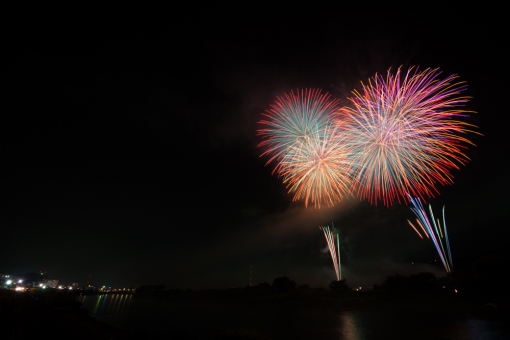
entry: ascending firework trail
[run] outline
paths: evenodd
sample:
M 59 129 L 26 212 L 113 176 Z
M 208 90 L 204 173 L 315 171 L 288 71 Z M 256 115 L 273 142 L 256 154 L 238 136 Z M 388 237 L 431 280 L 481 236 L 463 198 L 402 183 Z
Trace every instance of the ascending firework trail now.
M 330 229 L 329 226 L 321 226 L 319 227 L 324 233 L 333 262 L 334 268 L 336 273 L 337 281 L 341 281 L 341 267 L 340 258 L 339 237 L 339 233 L 332 223 L 333 229 Z M 335 243 L 336 240 L 336 245 Z
M 413 205 L 411 209 L 417 217 L 416 221 L 419 228 L 416 227 L 412 222 L 408 220 L 410 225 L 423 240 L 424 236 L 419 232 L 420 228 L 424 235 L 432 241 L 439 255 L 447 274 L 451 274 L 453 268 L 453 264 L 446 226 L 444 210 L 444 205 L 442 211 L 443 222 L 442 226 L 439 219 L 435 220 L 430 203 L 429 208 L 430 218 L 427 214 L 419 198 L 414 198 L 410 196 L 410 200 Z

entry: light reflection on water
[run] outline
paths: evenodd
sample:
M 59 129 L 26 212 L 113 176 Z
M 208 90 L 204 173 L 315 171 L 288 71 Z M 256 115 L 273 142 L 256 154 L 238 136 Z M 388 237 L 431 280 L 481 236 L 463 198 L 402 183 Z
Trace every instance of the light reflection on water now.
M 457 318 L 443 314 L 429 314 L 421 315 L 417 313 L 400 313 L 389 311 L 347 311 L 339 313 L 339 320 L 338 331 L 340 335 L 339 340 L 411 339 L 415 340 L 424 339 L 478 340 L 502 340 L 510 339 L 510 331 L 506 325 L 500 321 L 481 319 L 473 316 Z
M 129 332 L 144 328 L 148 334 L 155 332 L 165 335 L 185 335 L 189 338 L 202 338 L 214 329 L 229 329 L 254 330 L 272 339 L 288 338 L 297 339 L 373 340 L 404 339 L 498 340 L 510 339 L 509 326 L 502 322 L 464 316 L 454 316 L 447 313 L 427 313 L 378 310 L 364 310 L 336 312 L 332 310 L 274 308 L 267 306 L 230 307 L 203 303 L 177 303 L 149 300 L 134 300 L 131 294 L 113 294 L 111 295 L 91 295 L 81 296 L 78 300 L 82 302 L 92 316 L 101 321 Z
M 452 334 L 454 339 L 479 340 L 483 340 L 487 339 L 489 340 L 510 339 L 510 333 L 508 330 L 502 329 L 498 322 L 491 320 L 486 320 L 475 318 L 470 318 L 462 322 L 460 322 L 453 327 Z
M 358 323 L 353 313 L 343 312 L 340 316 L 340 323 L 339 332 L 341 336 L 341 339 L 346 340 L 365 340 L 363 335 L 363 331 Z
M 78 301 L 82 302 L 85 308 L 89 311 L 89 315 L 96 318 L 97 320 L 111 325 L 115 327 L 119 327 L 129 310 L 130 303 L 132 298 L 132 294 L 103 294 L 101 295 L 81 295 L 78 297 Z

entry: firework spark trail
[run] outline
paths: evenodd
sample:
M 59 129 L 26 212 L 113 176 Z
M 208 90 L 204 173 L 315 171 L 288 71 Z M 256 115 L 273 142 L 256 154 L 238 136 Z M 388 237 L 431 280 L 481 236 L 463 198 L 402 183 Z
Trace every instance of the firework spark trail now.
M 444 239 L 443 234 L 441 231 L 439 220 L 437 224 L 436 224 L 432 209 L 430 205 L 429 206 L 430 217 L 434 225 L 434 229 L 435 229 L 438 241 L 439 240 Z M 439 243 L 441 247 L 441 253 L 443 254 L 447 254 L 443 242 L 439 242 Z M 439 229 L 438 227 L 439 224 Z
M 333 263 L 336 274 L 337 280 L 340 281 L 341 279 L 341 267 L 340 258 L 339 237 L 338 232 L 334 227 L 332 230 L 327 226 L 320 226 L 319 228 L 323 231 L 329 248 Z M 335 235 L 336 237 L 336 247 L 335 244 Z
M 382 200 L 384 204 L 389 206 L 395 201 L 408 202 L 407 192 L 416 197 L 434 197 L 438 192 L 436 184 L 444 185 L 453 183 L 452 169 L 459 169 L 459 165 L 464 165 L 469 159 L 463 151 L 469 145 L 473 143 L 463 136 L 477 127 L 457 119 L 471 113 L 457 108 L 466 104 L 469 98 L 459 95 L 467 87 L 463 82 L 457 82 L 455 74 L 440 81 L 438 69 L 426 69 L 420 72 L 412 67 L 403 75 L 400 68 L 394 73 L 388 70 L 386 78 L 376 74 L 366 85 L 362 83 L 362 92 L 353 91 L 353 97 L 349 98 L 353 106 L 341 108 L 338 112 L 342 116 L 337 119 L 343 131 L 349 137 L 345 139 L 349 144 L 346 148 L 352 152 L 350 162 L 353 172 L 353 189 L 359 198 L 366 198 L 372 203 Z
M 448 273 L 451 272 L 451 268 L 449 267 L 445 258 L 443 248 L 440 244 L 441 240 L 439 237 L 436 237 L 436 233 L 434 233 L 434 228 L 433 228 L 419 199 L 415 202 L 413 198 L 412 202 L 415 207 L 410 209 L 415 213 L 418 218 L 418 223 L 420 219 L 422 221 L 421 225 L 424 225 L 427 232 L 428 238 L 430 238 L 435 246 L 438 253 L 445 268 Z
M 423 237 L 415 227 L 410 221 L 408 221 L 409 225 L 413 228 L 418 235 L 419 237 L 423 239 Z
M 443 205 L 442 213 L 443 219 L 444 233 L 446 241 L 448 253 L 449 258 L 450 262 L 450 265 L 453 269 L 453 264 L 450 247 L 447 230 L 446 228 L 445 213 L 445 208 Z
M 333 113 L 339 110 L 338 100 L 330 98 L 330 94 L 324 94 L 319 90 L 311 90 L 305 89 L 290 93 L 278 98 L 263 115 L 267 118 L 259 122 L 266 127 L 257 131 L 262 140 L 258 146 L 266 149 L 261 156 L 270 156 L 266 164 L 276 163 L 273 171 L 283 178 L 289 192 L 294 194 L 293 200 L 304 199 L 306 207 L 309 202 L 320 208 L 322 202 L 331 207 L 336 202 L 350 194 L 350 173 L 345 142 L 341 138 L 338 128 L 332 124 Z
M 444 267 L 447 273 L 451 273 L 453 268 L 453 264 L 447 231 L 444 213 L 444 206 L 442 211 L 443 219 L 443 224 L 442 228 L 438 219 L 436 224 L 431 206 L 429 204 L 430 220 L 419 198 L 415 198 L 409 195 L 410 202 L 414 206 L 410 208 L 417 217 L 417 223 L 421 226 L 427 237 L 431 239 L 440 257 Z M 410 221 L 408 222 L 422 239 L 422 236 Z
M 303 143 L 310 138 L 322 133 L 323 130 L 330 124 L 331 116 L 334 112 L 338 110 L 338 100 L 330 98 L 330 94 L 324 94 L 318 89 L 313 90 L 306 89 L 302 90 L 292 91 L 282 97 L 277 97 L 276 101 L 262 114 L 267 118 L 258 122 L 267 127 L 258 130 L 258 134 L 263 139 L 258 146 L 267 148 L 261 155 L 269 155 L 270 157 L 266 164 L 276 161 L 280 161 L 283 156 L 296 144 Z M 276 164 L 275 171 L 280 170 L 280 165 Z
M 335 202 L 339 201 L 350 194 L 349 188 L 352 182 L 349 171 L 350 166 L 345 145 L 346 143 L 341 140 L 341 136 L 337 135 L 336 128 L 334 126 L 324 130 L 322 135 L 318 134 L 303 142 L 297 143 L 284 155 L 281 162 L 282 168 L 279 174 L 289 189 L 289 192 L 294 192 L 294 200 L 303 199 L 306 207 L 309 201 L 313 202 L 315 206 L 320 208 L 321 202 L 325 203 L 329 206 L 333 206 Z

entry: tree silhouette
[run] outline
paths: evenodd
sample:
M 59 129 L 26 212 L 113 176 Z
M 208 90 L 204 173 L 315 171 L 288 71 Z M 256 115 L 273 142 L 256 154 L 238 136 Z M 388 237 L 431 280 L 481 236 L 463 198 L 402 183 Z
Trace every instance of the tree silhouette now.
M 276 292 L 280 293 L 289 291 L 295 289 L 296 285 L 296 283 L 292 280 L 291 280 L 286 276 L 282 276 L 284 277 L 275 278 L 272 285 Z
M 351 288 L 347 285 L 346 280 L 347 279 L 345 279 L 338 281 L 336 280 L 332 281 L 329 285 L 329 287 L 333 292 L 338 293 L 342 293 L 351 291 Z

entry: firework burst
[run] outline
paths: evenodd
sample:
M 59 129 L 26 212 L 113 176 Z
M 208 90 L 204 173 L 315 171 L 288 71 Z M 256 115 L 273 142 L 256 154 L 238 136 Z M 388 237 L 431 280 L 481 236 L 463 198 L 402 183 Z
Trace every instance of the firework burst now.
M 278 98 L 275 103 L 264 113 L 265 119 L 259 122 L 266 127 L 257 131 L 262 138 L 262 142 L 258 146 L 266 149 L 261 155 L 270 157 L 266 165 L 274 161 L 275 165 L 274 171 L 282 178 L 290 193 L 294 194 L 293 200 L 304 199 L 306 207 L 310 202 L 320 208 L 322 202 L 330 206 L 350 193 L 349 188 L 351 182 L 346 147 L 338 128 L 332 125 L 333 114 L 339 109 L 338 100 L 331 99 L 329 94 L 324 94 L 319 90 L 299 90 Z
M 294 200 L 303 199 L 307 207 L 310 200 L 319 209 L 322 201 L 329 206 L 333 206 L 335 202 L 340 201 L 346 196 L 350 194 L 348 190 L 351 184 L 349 172 L 349 162 L 345 148 L 345 144 L 337 133 L 335 128 L 323 130 L 323 135 L 316 135 L 305 141 L 296 144 L 282 157 L 280 174 L 283 178 L 283 182 L 287 184 L 289 191 L 294 193 Z
M 395 201 L 409 202 L 407 194 L 419 197 L 434 197 L 438 192 L 435 186 L 439 184 L 444 185 L 453 183 L 452 169 L 457 169 L 469 160 L 464 151 L 472 142 L 465 137 L 475 127 L 458 119 L 466 116 L 470 113 L 458 108 L 468 103 L 468 98 L 459 94 L 467 88 L 463 82 L 457 82 L 455 74 L 440 81 L 438 69 L 426 69 L 420 72 L 413 67 L 403 74 L 400 68 L 394 73 L 388 70 L 386 78 L 376 74 L 367 85 L 362 83 L 363 88 L 361 92 L 353 91 L 352 106 L 341 108 L 339 117 L 344 133 L 348 134 L 348 149 L 352 151 L 350 163 L 353 171 L 353 190 L 359 198 L 366 198 L 369 202 L 377 204 L 380 199 L 388 207 Z

